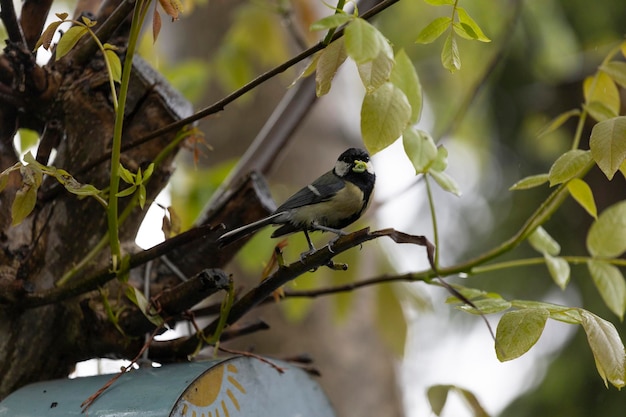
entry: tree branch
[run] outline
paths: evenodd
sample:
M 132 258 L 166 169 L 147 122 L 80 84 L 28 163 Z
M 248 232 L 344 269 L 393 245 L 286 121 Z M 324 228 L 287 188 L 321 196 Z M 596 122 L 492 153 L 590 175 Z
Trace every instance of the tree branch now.
M 42 32 L 44 25 L 52 4 L 52 0 L 25 0 L 22 7 L 20 15 L 20 23 L 25 39 L 25 44 L 28 50 L 32 50 L 35 46 Z
M 12 0 L 0 0 L 0 17 L 7 31 L 9 38 L 9 40 L 25 48 L 27 47 L 26 41 L 20 25 L 17 18 L 13 2 Z

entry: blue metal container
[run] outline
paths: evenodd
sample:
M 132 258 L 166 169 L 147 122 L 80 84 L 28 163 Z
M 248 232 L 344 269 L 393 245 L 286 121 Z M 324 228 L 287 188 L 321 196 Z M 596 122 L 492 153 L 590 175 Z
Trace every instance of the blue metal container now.
M 29 385 L 13 393 L 0 403 L 0 417 L 70 417 L 74 416 L 105 417 L 216 417 L 254 416 L 283 417 L 335 417 L 334 412 L 318 384 L 303 370 L 283 362 L 270 360 L 285 371 L 281 374 L 272 366 L 257 359 L 241 356 L 228 359 L 170 365 L 157 368 L 133 370 L 123 375 L 116 381 L 92 404 L 85 415 L 79 405 L 106 384 L 113 375 L 107 375 L 42 382 Z

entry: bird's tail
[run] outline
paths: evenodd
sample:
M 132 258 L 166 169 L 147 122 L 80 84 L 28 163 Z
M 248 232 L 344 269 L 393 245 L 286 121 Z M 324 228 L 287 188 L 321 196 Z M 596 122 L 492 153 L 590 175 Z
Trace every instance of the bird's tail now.
M 254 222 L 229 231 L 220 236 L 217 241 L 219 247 L 223 247 L 232 243 L 248 235 L 253 233 L 262 228 L 270 224 L 272 224 L 275 219 L 283 213 L 277 213 L 272 215 Z

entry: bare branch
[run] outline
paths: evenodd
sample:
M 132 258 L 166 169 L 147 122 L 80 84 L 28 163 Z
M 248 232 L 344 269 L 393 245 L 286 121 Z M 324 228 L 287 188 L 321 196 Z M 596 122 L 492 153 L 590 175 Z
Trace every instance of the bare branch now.
M 52 4 L 52 0 L 25 0 L 22 7 L 20 15 L 20 23 L 24 36 L 26 48 L 31 51 L 35 46 L 42 32 L 49 12 Z M 4 11 L 4 3 L 2 6 Z
M 25 48 L 27 46 L 21 26 L 18 22 L 13 2 L 12 0 L 0 0 L 0 17 L 7 31 L 10 41 L 20 45 Z

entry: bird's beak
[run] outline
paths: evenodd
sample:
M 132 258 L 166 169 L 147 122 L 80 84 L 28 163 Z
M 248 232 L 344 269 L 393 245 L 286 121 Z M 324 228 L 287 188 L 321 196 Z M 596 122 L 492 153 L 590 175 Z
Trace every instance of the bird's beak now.
M 352 168 L 353 172 L 360 173 L 362 173 L 368 170 L 368 164 L 365 162 L 360 160 L 356 160 L 354 163 L 354 167 Z

